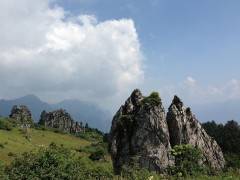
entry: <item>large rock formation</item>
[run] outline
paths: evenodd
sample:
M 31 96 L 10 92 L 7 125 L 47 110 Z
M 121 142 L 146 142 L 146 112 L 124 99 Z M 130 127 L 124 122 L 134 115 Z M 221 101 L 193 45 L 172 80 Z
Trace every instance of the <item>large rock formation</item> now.
M 135 90 L 125 103 L 119 110 L 116 114 L 113 119 L 112 124 L 110 135 L 110 150 L 113 162 L 114 169 L 117 174 L 119 174 L 124 166 L 129 167 L 136 165 L 150 170 L 155 171 L 161 172 L 165 170 L 167 166 L 171 164 L 172 162 L 169 157 L 170 146 L 168 128 L 162 103 L 157 93 L 153 93 L 148 97 L 143 97 L 139 90 Z
M 27 124 L 32 125 L 33 123 L 31 112 L 28 108 L 28 107 L 24 105 L 20 105 L 20 106 L 15 105 L 15 107 L 14 105 L 11 111 L 11 115 L 10 113 L 9 117 L 16 120 L 18 122 L 16 123 L 27 125 Z
M 61 109 L 59 110 L 58 110 L 50 112 L 42 111 L 40 119 L 39 124 L 43 125 L 46 127 L 50 128 L 54 128 L 64 132 L 77 133 L 82 131 L 83 129 L 83 128 L 80 124 L 80 123 L 74 121 L 70 115 L 69 113 L 62 109 Z
M 167 114 L 167 121 L 169 129 L 170 137 L 170 141 L 172 148 L 176 145 L 185 144 L 190 144 L 198 148 L 202 151 L 203 155 L 203 163 L 209 165 L 215 170 L 219 170 L 223 168 L 225 163 L 222 151 L 215 140 L 208 135 L 196 118 L 194 114 L 192 113 L 190 108 L 184 107 L 183 102 L 176 96 L 175 96 L 170 107 L 169 106 L 169 111 Z
M 145 168 L 151 171 L 164 172 L 168 166 L 175 164 L 173 159 L 169 154 L 172 146 L 183 144 L 190 144 L 200 149 L 203 153 L 204 157 L 202 163 L 208 165 L 217 170 L 221 170 L 224 166 L 225 161 L 221 149 L 213 138 L 209 137 L 205 131 L 192 113 L 190 108 L 185 108 L 183 104 L 179 98 L 175 96 L 167 114 L 167 119 L 166 117 L 162 103 L 157 93 L 153 93 L 147 97 L 143 97 L 139 90 L 134 90 L 123 106 L 121 106 L 113 119 L 109 139 L 109 146 L 115 172 L 118 174 L 122 171 L 124 167 L 131 167 L 135 165 L 142 168 Z

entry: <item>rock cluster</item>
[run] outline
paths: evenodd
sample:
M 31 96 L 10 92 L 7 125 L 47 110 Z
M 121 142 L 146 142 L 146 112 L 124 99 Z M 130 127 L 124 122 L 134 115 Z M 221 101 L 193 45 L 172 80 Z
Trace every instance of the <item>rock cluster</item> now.
M 13 107 L 11 111 L 11 115 L 10 113 L 9 117 L 15 120 L 20 124 L 22 124 L 27 125 L 27 124 L 31 125 L 33 124 L 32 115 L 30 111 L 27 106 L 23 105 L 18 106 L 17 105 L 13 106 Z
M 191 144 L 201 149 L 204 155 L 203 162 L 209 165 L 214 169 L 219 170 L 223 168 L 225 163 L 222 152 L 216 141 L 209 136 L 207 134 L 201 126 L 201 125 L 192 113 L 190 108 L 185 108 L 181 100 L 176 96 L 175 96 L 166 117 L 161 100 L 157 93 L 152 93 L 149 97 L 144 97 L 139 90 L 134 90 L 123 106 L 121 106 L 113 119 L 109 139 L 109 146 L 114 168 L 116 174 L 118 174 L 122 171 L 124 167 L 131 167 L 136 165 L 142 168 L 145 168 L 151 171 L 164 172 L 168 166 L 174 165 L 174 160 L 170 155 L 170 151 L 173 146 L 183 144 Z
M 40 119 L 39 124 L 43 125 L 46 127 L 50 128 L 54 128 L 64 132 L 75 133 L 81 132 L 83 129 L 82 125 L 79 123 L 74 121 L 70 115 L 70 114 L 65 111 L 67 110 L 60 109 L 58 110 L 57 110 L 50 112 L 42 111 Z

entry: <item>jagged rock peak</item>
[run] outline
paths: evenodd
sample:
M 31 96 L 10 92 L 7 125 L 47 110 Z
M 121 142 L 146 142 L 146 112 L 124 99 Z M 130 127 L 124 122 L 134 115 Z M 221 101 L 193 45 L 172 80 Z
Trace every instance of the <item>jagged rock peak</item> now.
M 158 93 L 154 93 L 147 97 L 143 97 L 140 90 L 136 89 L 127 100 L 123 106 L 121 106 L 119 110 L 114 117 L 112 123 L 110 134 L 110 152 L 112 157 L 114 169 L 117 174 L 121 172 L 123 167 L 130 167 L 134 165 L 154 171 L 162 172 L 166 169 L 168 165 L 173 164 L 169 157 L 170 146 L 168 129 L 166 121 L 165 112 Z
M 14 105 L 9 116 L 10 118 L 14 119 L 20 124 L 24 124 L 24 125 L 28 124 L 32 125 L 33 123 L 32 116 L 31 112 L 27 106 L 23 105 Z
M 224 167 L 225 161 L 221 149 L 215 140 L 208 135 L 194 115 L 191 111 L 191 109 L 185 107 L 180 99 L 176 96 L 175 96 L 172 103 L 168 109 L 167 118 L 167 122 L 169 130 L 170 136 L 170 141 L 172 148 L 176 145 L 185 144 L 190 144 L 194 146 L 199 148 L 202 152 L 204 157 L 202 161 L 205 164 L 210 165 L 213 169 L 220 170 Z
M 181 109 L 184 105 L 181 99 L 176 95 L 175 95 L 172 101 L 172 103 L 170 107 L 174 105 L 179 109 Z
M 44 126 L 48 128 L 55 128 L 59 130 L 64 132 L 75 133 L 81 132 L 83 129 L 83 128 L 79 123 L 74 121 L 71 116 L 67 111 L 63 109 L 59 109 L 51 112 L 42 111 L 40 119 L 39 124 Z
M 134 105 L 139 105 L 139 103 L 143 98 L 143 96 L 140 90 L 139 89 L 135 89 L 132 93 L 130 97 L 131 97 L 131 100 Z

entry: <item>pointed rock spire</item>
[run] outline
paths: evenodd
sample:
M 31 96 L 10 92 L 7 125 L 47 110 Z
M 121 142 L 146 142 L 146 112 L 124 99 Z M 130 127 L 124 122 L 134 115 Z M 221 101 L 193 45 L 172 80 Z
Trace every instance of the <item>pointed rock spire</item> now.
M 149 103 L 142 103 L 146 97 L 144 98 L 139 90 L 134 90 L 132 94 L 128 99 L 125 104 L 119 110 L 114 117 L 112 123 L 110 134 L 110 150 L 113 162 L 115 173 L 120 174 L 124 165 L 131 168 L 134 164 L 139 166 L 139 167 L 148 169 L 152 171 L 156 171 L 161 172 L 165 170 L 172 162 L 169 158 L 170 144 L 169 139 L 169 135 L 164 109 L 161 103 L 157 106 L 153 104 Z
M 202 127 L 200 123 L 192 113 L 190 108 L 184 107 L 183 102 L 175 95 L 173 101 L 169 109 L 167 115 L 167 120 L 170 136 L 170 141 L 172 148 L 176 145 L 185 144 L 190 144 L 200 149 L 204 155 L 203 162 L 204 163 L 211 166 L 213 169 L 220 170 L 224 167 L 225 161 L 221 149 L 215 140 L 210 137 Z

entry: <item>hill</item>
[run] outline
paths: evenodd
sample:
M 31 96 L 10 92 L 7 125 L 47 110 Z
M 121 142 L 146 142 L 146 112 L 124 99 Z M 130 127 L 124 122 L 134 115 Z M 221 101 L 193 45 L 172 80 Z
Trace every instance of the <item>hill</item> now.
M 40 115 L 43 110 L 50 111 L 61 108 L 66 109 L 71 115 L 75 121 L 81 121 L 85 123 L 87 123 L 92 127 L 97 128 L 105 132 L 109 130 L 110 126 L 110 121 L 111 117 L 110 113 L 107 112 L 103 110 L 99 107 L 93 104 L 76 100 L 64 100 L 58 103 L 54 104 L 50 104 L 42 101 L 41 99 L 34 95 L 29 95 L 15 99 L 9 100 L 3 100 L 5 99 L 0 100 L 0 115 L 7 117 L 10 113 L 11 109 L 14 105 L 20 105 L 22 104 L 28 106 L 32 113 L 34 121 L 36 122 L 40 119 Z
M 91 144 L 91 142 L 68 134 L 62 134 L 47 130 L 43 130 L 31 129 L 29 133 L 30 133 L 30 139 L 32 140 L 28 140 L 24 135 L 21 129 L 15 128 L 14 127 L 11 131 L 1 130 L 0 128 L 0 160 L 3 161 L 8 164 L 12 161 L 14 157 L 23 153 L 24 152 L 28 152 L 32 150 L 35 150 L 41 147 L 48 147 L 51 143 L 55 143 L 57 145 L 65 147 L 72 150 L 87 146 Z

